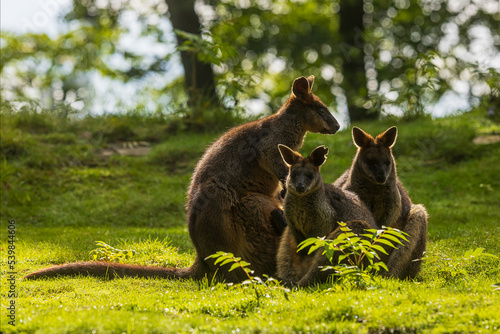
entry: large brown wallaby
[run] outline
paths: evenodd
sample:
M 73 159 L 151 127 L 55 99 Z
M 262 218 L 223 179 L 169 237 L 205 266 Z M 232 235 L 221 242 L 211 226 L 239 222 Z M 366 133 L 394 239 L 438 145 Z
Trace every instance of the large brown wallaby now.
M 397 127 L 392 127 L 374 138 L 359 128 L 353 126 L 352 133 L 353 140 L 357 148 L 357 153 L 350 168 L 336 181 L 334 185 L 353 192 L 357 194 L 361 200 L 365 202 L 372 212 L 379 228 L 385 226 L 399 229 L 409 234 L 409 241 L 393 250 L 387 261 L 388 276 L 402 279 L 415 277 L 420 270 L 421 264 L 420 260 L 426 248 L 427 212 L 423 205 L 414 205 L 402 184 L 398 179 L 396 165 L 392 150 L 397 138 Z
M 288 225 L 283 235 L 277 255 L 278 267 L 277 276 L 285 282 L 296 282 L 300 285 L 309 285 L 314 283 L 325 282 L 331 273 L 322 271 L 318 268 L 329 264 L 328 260 L 319 250 L 310 255 L 303 251 L 297 253 L 297 245 L 308 238 L 323 237 L 334 239 L 341 233 L 338 222 L 345 222 L 354 233 L 363 233 L 365 229 L 376 228 L 375 221 L 370 211 L 362 201 L 353 193 L 323 182 L 319 167 L 325 162 L 328 149 L 324 146 L 320 146 L 315 149 L 305 159 L 299 153 L 284 145 L 279 145 L 279 150 L 284 161 L 289 167 L 289 173 L 287 179 L 287 192 L 285 196 L 284 211 Z
M 334 134 L 339 130 L 339 124 L 322 101 L 311 92 L 314 80 L 313 76 L 297 78 L 293 83 L 291 96 L 278 112 L 268 117 L 233 128 L 223 135 L 210 146 L 196 166 L 188 193 L 187 212 L 187 221 L 189 233 L 197 254 L 193 265 L 188 268 L 171 268 L 138 266 L 101 262 L 86 262 L 66 264 L 45 269 L 29 274 L 26 278 L 33 278 L 63 275 L 85 275 L 115 277 L 128 276 L 201 279 L 206 276 L 210 278 L 217 272 L 227 281 L 241 281 L 246 277 L 243 271 L 235 270 L 229 273 L 223 268 L 219 270 L 213 259 L 205 260 L 208 256 L 220 251 L 230 252 L 250 263 L 256 275 L 274 275 L 276 271 L 276 254 L 280 237 L 286 225 L 282 213 L 282 203 L 277 199 L 280 188 L 280 180 L 286 180 L 288 169 L 278 153 L 277 144 L 282 143 L 298 150 L 302 145 L 306 132 Z

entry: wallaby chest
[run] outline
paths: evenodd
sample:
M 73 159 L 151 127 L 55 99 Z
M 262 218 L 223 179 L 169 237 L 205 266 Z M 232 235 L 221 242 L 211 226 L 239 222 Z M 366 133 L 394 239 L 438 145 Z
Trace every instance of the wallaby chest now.
M 332 219 L 335 215 L 335 211 L 329 204 L 325 196 L 320 194 L 320 190 L 314 193 L 304 196 L 294 196 L 290 194 L 287 197 L 285 203 L 285 216 L 290 225 L 291 229 L 299 233 L 304 239 L 311 237 L 321 237 L 325 236 L 331 231 L 332 227 L 331 223 Z

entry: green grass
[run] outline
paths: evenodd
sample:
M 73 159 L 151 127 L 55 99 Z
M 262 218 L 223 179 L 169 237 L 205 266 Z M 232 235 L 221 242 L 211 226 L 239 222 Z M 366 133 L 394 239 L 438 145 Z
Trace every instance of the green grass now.
M 75 119 L 48 112 L 37 113 L 27 110 L 14 114 L 4 107 L 1 114 L 2 138 L 0 147 L 1 205 L 1 331 L 7 333 L 171 333 L 194 332 L 241 333 L 255 332 L 296 333 L 491 333 L 500 331 L 500 291 L 494 291 L 493 284 L 500 282 L 500 260 L 490 258 L 462 259 L 467 250 L 481 247 L 491 254 L 500 255 L 500 144 L 477 146 L 471 143 L 476 135 L 500 133 L 500 125 L 474 113 L 437 120 L 424 119 L 408 122 L 389 120 L 356 125 L 375 135 L 396 124 L 400 130 L 395 150 L 400 177 L 415 203 L 423 203 L 429 211 L 428 257 L 416 281 L 408 282 L 378 278 L 375 289 L 364 291 L 327 284 L 285 293 L 278 286 L 260 287 L 263 296 L 258 304 L 251 287 L 244 285 L 229 286 L 207 282 L 128 278 L 109 281 L 93 278 L 81 278 L 22 281 L 21 276 L 52 264 L 91 259 L 90 251 L 96 248 L 96 241 L 103 241 L 116 248 L 137 251 L 125 262 L 150 265 L 185 267 L 192 263 L 194 254 L 185 223 L 186 192 L 193 168 L 205 149 L 220 133 L 199 134 L 174 132 L 166 120 L 151 116 L 125 115 Z M 308 134 L 302 151 L 305 155 L 321 143 L 330 147 L 330 155 L 322 170 L 325 181 L 332 182 L 350 165 L 355 150 L 348 130 L 333 136 Z M 7 224 L 13 218 L 16 222 L 16 326 L 9 326 L 6 307 L 9 301 Z M 101 158 L 98 153 L 106 144 L 122 140 L 151 141 L 152 151 L 144 157 L 121 157 Z

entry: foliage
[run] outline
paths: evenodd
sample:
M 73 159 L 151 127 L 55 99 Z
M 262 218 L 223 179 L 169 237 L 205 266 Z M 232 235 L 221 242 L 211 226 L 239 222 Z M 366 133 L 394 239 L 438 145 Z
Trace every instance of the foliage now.
M 248 279 L 240 283 L 243 285 L 247 285 L 251 286 L 254 292 L 257 306 L 260 306 L 261 300 L 265 291 L 267 291 L 263 289 L 282 289 L 284 293 L 284 297 L 288 299 L 288 294 L 289 290 L 280 286 L 273 278 L 268 277 L 264 280 L 257 276 L 253 276 L 253 272 L 250 268 L 250 263 L 244 261 L 239 257 L 235 257 L 234 254 L 220 251 L 207 257 L 206 259 L 215 259 L 214 265 L 218 265 L 217 264 L 221 267 L 232 262 L 232 266 L 227 270 L 230 272 L 236 269 L 240 269 L 244 271 Z M 229 285 L 231 286 L 234 284 L 230 283 Z
M 177 50 L 189 50 L 197 53 L 200 60 L 213 64 L 216 74 L 217 90 L 226 107 L 245 106 L 242 102 L 258 98 L 264 102 L 264 111 L 269 112 L 278 108 L 289 91 L 292 80 L 298 76 L 314 74 L 316 78 L 315 92 L 329 105 L 341 111 L 343 104 L 361 106 L 376 112 L 401 112 L 410 117 L 421 115 L 446 92 L 452 90 L 471 99 L 473 105 L 497 104 L 499 73 L 491 60 L 498 56 L 498 31 L 499 13 L 492 1 L 466 3 L 443 0 L 396 1 L 376 0 L 366 1 L 362 13 L 352 13 L 364 17 L 364 29 L 356 32 L 355 45 L 346 44 L 339 29 L 339 14 L 343 1 L 298 1 L 294 0 L 249 2 L 236 0 L 210 1 L 200 4 L 201 36 L 175 31 L 186 40 Z M 155 0 L 142 4 L 132 1 L 102 1 L 74 1 L 71 9 L 64 17 L 67 31 L 56 38 L 34 33 L 19 35 L 2 32 L 2 78 L 12 79 L 3 91 L 2 99 L 22 100 L 28 97 L 41 100 L 45 106 L 51 107 L 66 103 L 88 111 L 94 94 L 90 78 L 95 74 L 124 83 L 132 81 L 140 87 L 134 101 L 117 107 L 123 109 L 140 109 L 157 112 L 182 111 L 187 99 L 181 80 L 171 80 L 169 74 L 179 63 L 173 47 L 175 34 L 168 28 L 166 3 L 162 0 Z M 358 75 L 366 75 L 368 88 L 360 87 L 355 97 L 346 102 L 343 84 Z M 362 53 L 366 64 L 347 74 L 344 67 L 351 62 L 352 52 Z M 151 52 L 144 52 L 124 45 L 128 37 L 151 43 Z M 229 117 L 240 109 L 231 109 L 220 117 Z M 483 36 L 491 37 L 481 45 Z M 158 53 L 166 47 L 171 50 Z
M 29 33 L 18 35 L 2 31 L 2 64 L 0 70 L 3 78 L 10 79 L 2 91 L 2 99 L 16 101 L 30 99 L 41 102 L 43 106 L 53 108 L 61 104 L 73 105 L 80 110 L 90 111 L 95 92 L 92 87 L 92 77 L 97 74 L 105 78 L 125 83 L 151 77 L 152 73 L 162 74 L 168 72 L 171 54 L 158 54 L 155 50 L 146 53 L 136 49 L 132 50 L 122 42 L 124 36 L 132 33 L 134 27 L 124 23 L 127 16 L 129 20 L 135 16 L 143 34 L 147 34 L 149 38 L 156 39 L 156 44 L 152 43 L 152 47 L 168 43 L 168 36 L 164 36 L 160 28 L 146 22 L 158 17 L 165 8 L 153 3 L 151 8 L 142 7 L 139 11 L 133 3 L 121 4 L 118 9 L 114 4 L 108 3 L 103 7 L 102 2 L 98 4 L 94 1 L 74 1 L 72 10 L 65 15 L 65 32 L 54 38 L 42 33 Z M 138 102 L 130 109 L 140 107 L 141 103 L 148 105 L 148 99 L 142 100 L 139 93 L 137 97 Z M 169 81 L 163 88 L 172 91 Z M 154 93 L 159 89 L 148 89 L 148 93 Z M 162 109 L 157 107 L 154 111 Z M 172 100 L 173 95 L 167 100 Z
M 102 241 L 96 241 L 97 248 L 90 252 L 93 260 L 108 261 L 112 262 L 117 261 L 121 263 L 133 257 L 136 253 L 136 251 L 132 249 L 123 249 L 125 250 L 115 248 Z
M 408 234 L 400 230 L 388 227 L 379 230 L 371 229 L 367 229 L 365 234 L 359 234 L 353 233 L 349 227 L 343 222 L 338 222 L 341 233 L 335 239 L 329 240 L 324 238 L 309 238 L 299 244 L 297 251 L 304 249 L 309 247 L 308 255 L 319 249 L 323 248 L 322 254 L 326 256 L 332 265 L 324 267 L 322 270 L 332 270 L 339 280 L 338 283 L 345 286 L 354 285 L 355 287 L 365 289 L 372 286 L 373 274 L 378 273 L 381 269 L 388 271 L 387 267 L 381 260 L 380 253 L 388 255 L 384 246 L 388 246 L 391 248 L 397 248 L 396 244 L 403 245 L 402 240 L 407 241 Z
M 499 256 L 484 252 L 484 248 L 480 247 L 475 249 L 469 249 L 462 255 L 457 258 L 453 259 L 448 256 L 441 254 L 431 254 L 433 255 L 426 254 L 423 259 L 424 263 L 435 265 L 437 276 L 442 280 L 456 284 L 461 281 L 469 282 L 469 281 L 474 279 L 474 270 L 476 270 L 482 259 L 499 259 Z
M 494 41 L 489 50 L 486 44 L 480 45 L 480 33 L 490 35 L 492 41 L 499 39 L 497 26 L 500 19 L 498 8 L 488 2 L 472 3 L 467 7 L 467 3 L 443 0 L 435 1 L 397 1 L 393 3 L 385 0 L 374 0 L 368 7 L 365 30 L 368 47 L 367 55 L 373 59 L 373 77 L 368 79 L 375 79 L 379 94 L 391 97 L 393 103 L 401 107 L 409 116 L 422 113 L 423 109 L 439 99 L 447 90 L 456 90 L 460 95 L 469 97 L 472 101 L 483 96 L 489 98 L 490 94 L 498 95 L 490 81 L 481 77 L 493 71 L 497 81 L 499 76 L 498 68 L 495 69 L 492 59 L 498 56 L 498 44 Z M 461 81 L 469 81 L 467 93 L 458 88 Z M 491 56 L 485 58 L 479 49 Z

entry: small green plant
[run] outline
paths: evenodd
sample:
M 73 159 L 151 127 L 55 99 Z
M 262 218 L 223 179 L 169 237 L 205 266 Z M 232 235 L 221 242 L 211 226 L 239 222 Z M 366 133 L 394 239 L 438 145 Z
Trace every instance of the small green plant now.
M 480 257 L 484 257 L 484 256 L 488 257 L 499 258 L 493 254 L 485 253 L 483 248 L 477 248 L 473 250 L 471 249 L 465 252 L 465 253 L 463 256 L 463 260 L 465 260 L 465 261 Z
M 124 250 L 115 248 L 106 243 L 102 241 L 96 241 L 98 248 L 94 249 L 90 253 L 94 261 L 98 260 L 101 261 L 111 261 L 109 262 L 117 261 L 123 264 L 124 260 L 132 258 L 136 254 L 136 250 Z
M 333 275 L 338 277 L 338 284 L 348 286 L 352 284 L 357 288 L 365 288 L 372 287 L 373 274 L 378 272 L 382 269 L 388 271 L 387 266 L 380 259 L 379 252 L 388 255 L 384 245 L 392 248 L 396 248 L 396 244 L 403 245 L 402 240 L 408 241 L 406 237 L 408 234 L 400 230 L 388 227 L 379 230 L 375 229 L 368 229 L 365 234 L 355 234 L 344 222 L 339 222 L 340 229 L 342 233 L 336 238 L 331 240 L 324 238 L 309 238 L 299 244 L 298 251 L 309 247 L 309 254 L 323 247 L 323 253 L 329 260 L 332 266 L 326 266 L 321 270 L 333 270 Z M 335 263 L 334 256 L 340 252 Z
M 250 263 L 243 260 L 239 257 L 234 256 L 234 254 L 220 251 L 207 257 L 206 259 L 216 259 L 214 263 L 219 265 L 221 267 L 226 264 L 233 263 L 228 271 L 230 272 L 240 267 L 245 273 L 248 278 L 240 284 L 245 285 L 250 285 L 252 288 L 255 294 L 257 306 L 260 306 L 260 302 L 263 295 L 260 287 L 271 288 L 278 288 L 283 290 L 285 298 L 288 300 L 288 295 L 289 289 L 281 287 L 275 279 L 271 277 L 265 276 L 266 280 L 264 280 L 257 276 L 252 276 L 253 272 L 250 268 Z M 232 286 L 232 282 L 228 284 Z
M 430 255 L 426 253 L 423 259 L 426 264 L 434 266 L 438 277 L 445 282 L 449 284 L 458 285 L 459 281 L 468 282 L 474 280 L 474 276 L 477 272 L 477 269 L 481 267 L 481 262 L 476 262 L 475 260 L 488 258 L 493 259 L 498 259 L 498 256 L 484 252 L 484 248 L 468 249 L 464 254 L 455 258 L 450 257 L 446 254 L 438 253 Z M 494 266 L 487 269 L 491 272 L 493 270 L 498 270 L 498 266 Z

